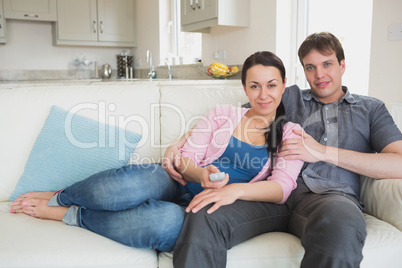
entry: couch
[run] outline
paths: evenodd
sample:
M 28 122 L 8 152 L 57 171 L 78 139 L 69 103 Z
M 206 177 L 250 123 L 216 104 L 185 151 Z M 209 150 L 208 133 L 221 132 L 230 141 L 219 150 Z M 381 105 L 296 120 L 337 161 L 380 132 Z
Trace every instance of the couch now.
M 61 222 L 40 220 L 23 214 L 11 214 L 9 196 L 13 191 L 23 171 L 32 148 L 52 105 L 68 110 L 81 104 L 89 104 L 100 109 L 80 109 L 77 113 L 94 120 L 105 119 L 111 124 L 119 122 L 117 118 L 126 118 L 136 115 L 125 127 L 129 130 L 143 135 L 130 161 L 159 162 L 168 145 L 196 123 L 198 119 L 217 103 L 229 103 L 235 105 L 240 105 L 247 101 L 239 80 L 220 81 L 204 80 L 202 81 L 144 81 L 76 82 L 30 83 L 0 84 L 0 233 L 0 267 L 111 267 L 116 268 L 151 267 L 172 268 L 172 252 L 159 252 L 149 249 L 139 249 L 128 247 L 81 228 L 68 226 Z M 367 268 L 390 267 L 401 267 L 402 259 L 402 180 L 375 180 L 362 176 L 362 199 L 365 204 L 364 214 L 367 222 L 367 239 L 363 251 L 364 257 L 361 267 Z M 299 239 L 291 234 L 275 232 L 255 237 L 229 250 L 227 267 L 298 267 L 304 252 Z

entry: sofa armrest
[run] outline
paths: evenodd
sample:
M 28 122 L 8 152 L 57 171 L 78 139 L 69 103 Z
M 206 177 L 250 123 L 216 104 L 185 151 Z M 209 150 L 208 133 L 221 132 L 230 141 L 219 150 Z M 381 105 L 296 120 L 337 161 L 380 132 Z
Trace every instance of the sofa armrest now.
M 398 229 L 402 231 L 402 179 L 387 179 L 377 180 L 369 177 L 361 176 L 361 200 L 364 204 L 364 212 L 387 222 L 398 228 Z

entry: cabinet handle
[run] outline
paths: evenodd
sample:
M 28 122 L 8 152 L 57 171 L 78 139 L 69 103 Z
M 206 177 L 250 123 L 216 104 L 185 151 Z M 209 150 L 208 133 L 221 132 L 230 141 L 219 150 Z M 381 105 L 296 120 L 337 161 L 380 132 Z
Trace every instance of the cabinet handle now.
M 193 10 L 197 9 L 193 6 L 193 0 L 190 0 L 190 5 Z
M 103 33 L 104 27 L 103 28 L 103 23 L 104 22 L 100 21 L 100 33 Z
M 36 18 L 40 17 L 38 15 L 34 14 L 24 14 L 24 17 Z
M 96 33 L 97 29 L 97 26 L 96 21 L 93 21 L 93 33 Z

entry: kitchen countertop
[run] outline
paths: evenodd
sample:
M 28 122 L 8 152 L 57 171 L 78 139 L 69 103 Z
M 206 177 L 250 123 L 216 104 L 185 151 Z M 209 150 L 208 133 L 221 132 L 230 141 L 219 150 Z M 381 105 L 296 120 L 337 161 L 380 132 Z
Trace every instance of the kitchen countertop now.
M 80 84 L 81 85 L 102 85 L 106 83 L 110 84 L 133 83 L 155 83 L 158 85 L 198 85 L 202 84 L 207 85 L 220 84 L 241 85 L 241 79 L 221 79 L 199 80 L 186 80 L 174 79 L 170 80 L 166 79 L 155 79 L 151 81 L 148 79 L 78 79 L 76 80 L 34 80 L 12 81 L 0 81 L 0 89 L 9 89 L 23 87 L 30 87 L 51 86 L 74 85 Z

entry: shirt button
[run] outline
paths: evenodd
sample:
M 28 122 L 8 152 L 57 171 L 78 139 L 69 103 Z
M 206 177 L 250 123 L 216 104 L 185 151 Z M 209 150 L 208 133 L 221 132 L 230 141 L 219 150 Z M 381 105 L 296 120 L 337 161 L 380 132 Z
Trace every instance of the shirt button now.
M 324 138 L 325 143 L 328 139 L 326 138 Z
M 328 107 L 324 107 L 326 108 L 324 109 L 328 111 L 330 109 Z
M 326 122 L 328 125 L 330 123 L 328 119 Z

